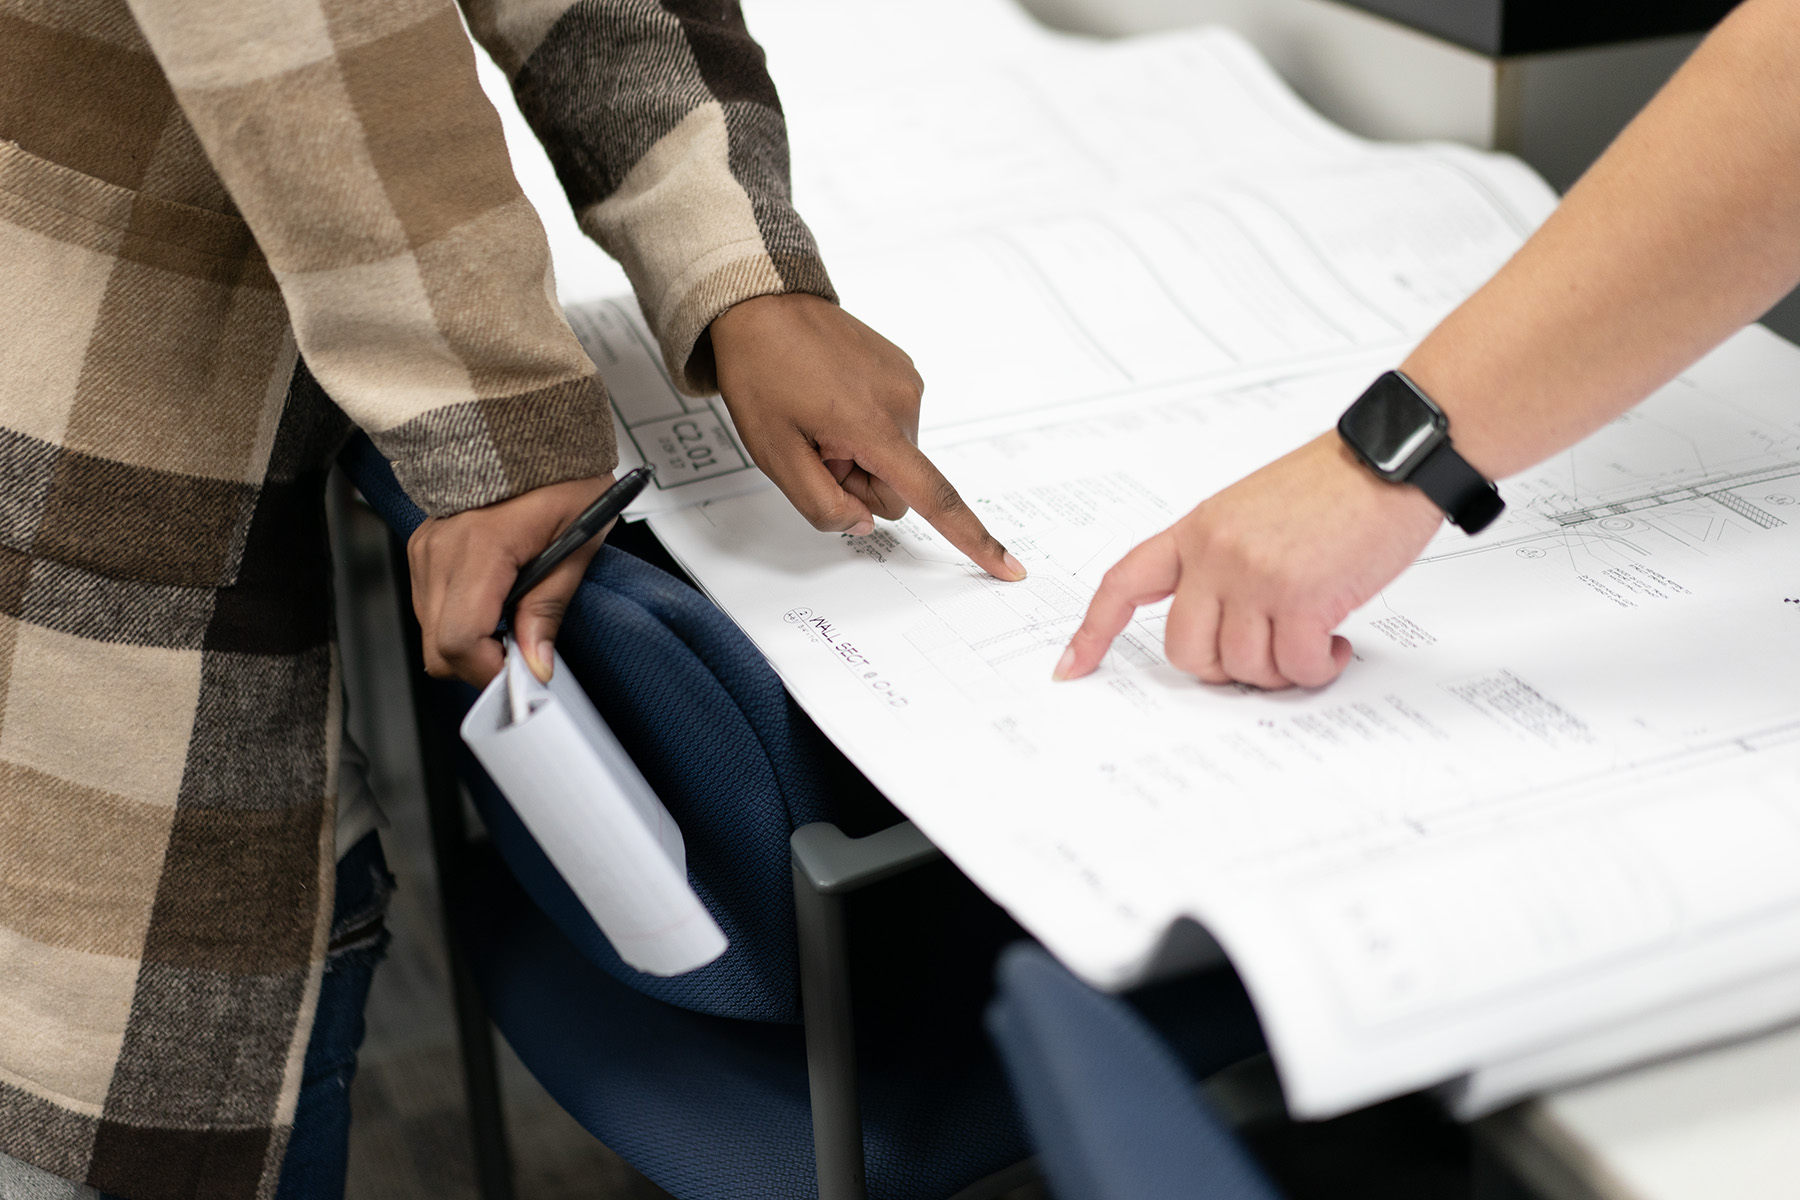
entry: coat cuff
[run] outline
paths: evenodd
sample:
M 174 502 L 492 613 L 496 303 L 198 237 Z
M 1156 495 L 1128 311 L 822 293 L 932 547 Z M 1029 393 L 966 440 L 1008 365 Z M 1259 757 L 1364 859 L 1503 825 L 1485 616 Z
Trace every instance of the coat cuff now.
M 429 516 L 445 516 L 505 500 L 536 488 L 570 480 L 604 475 L 616 469 L 618 458 L 610 402 L 598 376 L 588 376 L 519 395 L 488 398 L 436 408 L 402 424 L 369 435 L 392 464 L 397 480 L 410 496 Z

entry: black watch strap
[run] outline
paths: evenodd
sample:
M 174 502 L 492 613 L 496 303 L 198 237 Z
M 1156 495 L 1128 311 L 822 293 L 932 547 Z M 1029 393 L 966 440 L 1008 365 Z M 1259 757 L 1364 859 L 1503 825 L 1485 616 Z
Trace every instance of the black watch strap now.
M 1412 470 L 1405 480 L 1423 491 L 1447 516 L 1450 521 L 1469 534 L 1475 534 L 1486 528 L 1504 509 L 1505 505 L 1496 488 L 1460 455 L 1446 438 Z

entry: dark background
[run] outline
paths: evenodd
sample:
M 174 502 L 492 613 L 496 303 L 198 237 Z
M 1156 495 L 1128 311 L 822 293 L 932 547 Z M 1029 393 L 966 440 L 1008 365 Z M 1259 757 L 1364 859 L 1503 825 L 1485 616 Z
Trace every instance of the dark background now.
M 1345 0 L 1350 4 L 1442 37 L 1486 55 L 1504 56 L 1575 48 L 1708 30 L 1735 6 L 1736 0 Z

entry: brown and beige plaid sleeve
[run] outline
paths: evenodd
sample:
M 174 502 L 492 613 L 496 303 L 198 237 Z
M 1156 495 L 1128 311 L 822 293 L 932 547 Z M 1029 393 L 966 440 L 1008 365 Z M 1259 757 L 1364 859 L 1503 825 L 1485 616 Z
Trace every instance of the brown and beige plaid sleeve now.
M 347 410 L 382 442 L 418 500 L 440 513 L 612 465 L 611 427 L 600 386 L 552 300 L 545 236 L 511 178 L 496 116 L 477 88 L 473 55 L 451 0 L 137 0 L 0 0 L 0 829 L 0 1152 L 61 1177 L 141 1200 L 268 1200 L 280 1175 L 324 966 L 333 890 L 333 820 L 341 693 L 332 626 L 323 487 L 346 417 L 297 361 L 297 347 Z
M 624 264 L 673 377 L 695 393 L 716 388 L 707 330 L 714 317 L 739 301 L 767 294 L 801 292 L 836 299 L 811 234 L 792 205 L 785 120 L 761 50 L 747 31 L 737 0 L 463 0 L 473 32 L 510 77 L 523 112 L 546 147 L 584 230 Z
M 472 51 L 450 0 L 129 0 L 134 15 L 213 165 L 265 255 L 286 305 L 302 356 L 326 390 L 389 456 L 404 487 L 429 512 L 441 514 L 496 501 L 533 487 L 610 470 L 616 461 L 604 390 L 556 305 L 546 237 L 510 170 L 497 114 L 479 90 Z
M 341 712 L 322 501 L 325 472 L 351 417 L 370 431 L 424 507 L 445 513 L 613 465 L 612 425 L 601 386 L 555 305 L 545 235 L 515 182 L 453 0 L 0 0 L 0 547 L 0 1151 L 52 1174 L 144 1200 L 266 1200 L 275 1190 L 293 1117 L 331 917 L 334 774 Z M 830 290 L 808 234 L 788 204 L 782 116 L 735 6 L 688 0 L 524 0 L 476 20 L 511 69 L 591 231 L 625 260 L 668 350 L 694 388 L 707 385 L 703 330 L 723 307 L 758 293 Z

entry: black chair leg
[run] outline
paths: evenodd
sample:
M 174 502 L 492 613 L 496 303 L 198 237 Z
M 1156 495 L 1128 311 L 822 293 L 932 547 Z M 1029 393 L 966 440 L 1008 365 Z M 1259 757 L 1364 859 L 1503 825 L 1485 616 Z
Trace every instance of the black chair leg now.
M 466 898 L 468 832 L 452 752 L 433 713 L 424 668 L 420 629 L 414 613 L 404 543 L 390 534 L 390 555 L 407 662 L 445 934 L 446 948 L 470 1120 L 479 1194 L 483 1200 L 514 1200 L 514 1185 L 492 1027 L 470 962 L 456 931 L 456 916 Z
M 479 1195 L 485 1200 L 513 1200 L 514 1188 L 497 1063 L 491 1025 L 466 957 L 452 949 L 450 963 L 457 1023 L 471 1125 Z M 454 934 L 447 939 L 454 945 Z

